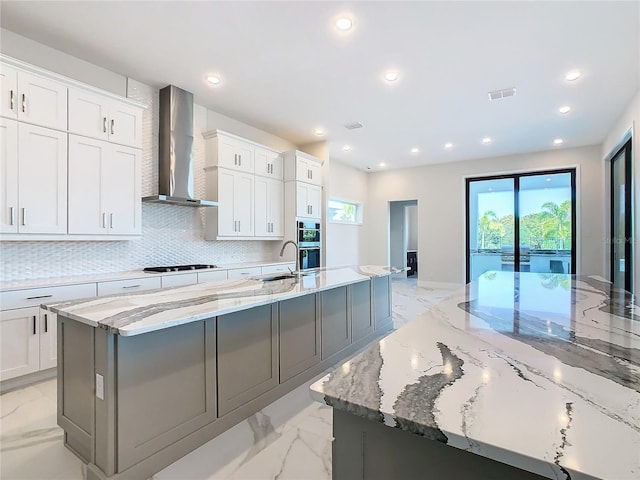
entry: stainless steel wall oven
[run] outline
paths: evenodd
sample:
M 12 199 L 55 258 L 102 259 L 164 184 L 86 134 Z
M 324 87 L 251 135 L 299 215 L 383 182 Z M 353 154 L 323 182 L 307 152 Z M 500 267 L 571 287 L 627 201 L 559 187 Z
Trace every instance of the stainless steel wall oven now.
M 316 268 L 321 267 L 321 225 L 319 222 L 307 221 L 297 221 L 297 240 L 299 247 L 300 270 Z

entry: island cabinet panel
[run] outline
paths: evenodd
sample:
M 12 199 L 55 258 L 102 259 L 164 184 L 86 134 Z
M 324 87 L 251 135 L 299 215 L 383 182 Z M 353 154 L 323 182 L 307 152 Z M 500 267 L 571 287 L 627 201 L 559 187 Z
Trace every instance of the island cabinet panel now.
M 351 292 L 352 331 L 353 343 L 373 333 L 374 325 L 371 304 L 371 283 L 367 281 L 354 284 L 350 286 Z
M 218 416 L 221 417 L 250 401 L 278 385 L 279 381 L 278 368 L 277 304 L 270 304 L 218 317 L 217 333 L 218 369 Z
M 322 358 L 325 359 L 351 345 L 351 318 L 349 306 L 348 290 L 346 286 L 321 292 L 322 344 Z
M 123 471 L 145 458 L 172 444 L 203 426 L 216 419 L 215 366 L 215 318 L 136 336 L 117 337 L 116 359 L 117 365 L 117 454 L 118 471 Z
M 317 314 L 317 295 L 306 295 L 292 299 L 280 302 L 279 330 L 280 350 L 280 382 L 282 383 L 297 375 L 320 362 L 321 358 L 320 351 L 320 320 Z
M 389 275 L 382 277 L 373 278 L 373 292 L 374 300 L 373 304 L 374 310 L 374 314 L 375 330 L 378 331 L 387 327 L 391 324 L 392 320 L 391 291 L 391 283 Z

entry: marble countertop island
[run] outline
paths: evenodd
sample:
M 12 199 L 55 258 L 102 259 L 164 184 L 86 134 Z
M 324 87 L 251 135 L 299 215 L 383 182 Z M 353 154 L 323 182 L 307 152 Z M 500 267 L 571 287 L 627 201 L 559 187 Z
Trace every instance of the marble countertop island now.
M 301 277 L 270 281 L 262 281 L 257 277 L 210 282 L 186 286 L 153 290 L 137 293 L 113 295 L 44 305 L 42 307 L 65 317 L 124 336 L 132 336 L 201 320 L 324 290 L 367 280 L 373 277 L 389 275 L 404 270 L 387 267 L 367 265 L 341 268 L 323 268 L 305 272 Z
M 489 271 L 463 289 L 345 363 L 310 387 L 313 398 L 339 410 L 434 440 L 549 478 L 560 479 L 640 479 L 640 316 L 633 296 L 599 277 Z

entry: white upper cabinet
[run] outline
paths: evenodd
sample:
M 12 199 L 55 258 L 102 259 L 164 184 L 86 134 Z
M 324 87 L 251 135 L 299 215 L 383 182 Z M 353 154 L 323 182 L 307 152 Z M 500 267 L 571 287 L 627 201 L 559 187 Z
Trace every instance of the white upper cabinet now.
M 321 195 L 322 189 L 318 186 L 309 184 L 302 182 L 296 182 L 296 216 L 304 218 L 321 219 Z
M 18 233 L 18 222 L 17 218 L 18 210 L 18 123 L 14 120 L 0 118 L 0 228 L 0 232 L 5 233 Z
M 80 136 L 69 135 L 69 234 L 115 234 L 124 235 L 137 234 L 141 232 L 140 214 L 141 210 L 140 193 L 140 150 Z
M 69 91 L 69 132 L 115 143 L 139 148 L 141 144 L 142 130 L 142 111 L 139 107 L 133 106 L 100 94 L 71 87 Z
M 67 86 L 60 82 L 16 69 L 3 63 L 0 67 L 1 92 L 0 113 L 3 116 L 38 125 L 61 130 L 67 130 Z
M 290 151 L 284 153 L 284 159 L 285 181 L 298 181 L 320 186 L 322 185 L 322 173 L 321 169 L 323 161 L 311 155 L 298 151 Z
M 206 141 L 206 158 L 205 167 L 217 166 L 229 169 L 254 174 L 254 151 L 255 145 L 240 138 L 220 131 L 213 131 L 204 133 Z
M 254 236 L 254 175 L 221 168 L 209 169 L 205 171 L 207 189 L 206 198 L 219 202 L 219 207 L 206 209 L 206 240 L 212 240 Z
M 18 129 L 18 233 L 54 234 L 65 234 L 67 230 L 67 133 L 27 124 L 19 124 Z
M 282 180 L 283 178 L 283 158 L 279 152 L 264 148 L 259 147 L 255 147 L 254 153 L 255 163 L 255 174 L 260 176 Z
M 283 201 L 284 197 L 283 182 L 280 180 L 265 178 L 256 176 L 255 181 L 255 235 L 258 237 L 282 237 L 284 233 L 283 230 L 283 209 L 284 205 Z

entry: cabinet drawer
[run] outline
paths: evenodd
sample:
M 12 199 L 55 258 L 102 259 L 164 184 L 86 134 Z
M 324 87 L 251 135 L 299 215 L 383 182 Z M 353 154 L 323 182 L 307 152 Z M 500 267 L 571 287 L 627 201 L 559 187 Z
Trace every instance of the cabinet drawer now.
M 198 272 L 197 275 L 198 279 L 198 283 L 203 283 L 212 281 L 225 280 L 227 279 L 227 270 L 220 270 L 218 271 Z
M 189 273 L 187 274 L 171 275 L 163 276 L 161 280 L 162 288 L 169 287 L 173 287 L 191 285 L 198 283 L 198 273 Z
M 262 271 L 261 267 L 248 267 L 250 268 L 232 269 L 228 270 L 228 279 L 234 279 L 257 275 L 261 275 Z
M 81 298 L 96 297 L 96 283 L 87 283 L 84 284 L 57 286 L 2 292 L 0 292 L 0 309 L 5 310 L 26 307 L 38 306 L 42 304 L 58 303 L 63 301 Z
M 262 274 L 267 274 L 283 272 L 289 272 L 289 269 L 295 270 L 295 263 L 290 263 L 286 264 L 274 265 L 263 266 L 261 270 L 262 270 Z
M 99 282 L 97 285 L 97 292 L 98 296 L 135 292 L 159 288 L 161 288 L 161 277 L 149 277 L 145 278 L 139 278 L 124 280 L 104 282 Z

